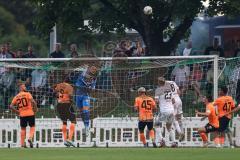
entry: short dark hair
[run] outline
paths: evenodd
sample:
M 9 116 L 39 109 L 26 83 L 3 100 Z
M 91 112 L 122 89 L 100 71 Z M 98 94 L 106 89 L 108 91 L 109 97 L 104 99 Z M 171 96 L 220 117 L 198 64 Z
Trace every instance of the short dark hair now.
M 212 102 L 213 100 L 213 96 L 211 95 L 207 95 L 206 98 L 208 101 L 208 102 Z
M 225 86 L 221 86 L 223 87 L 220 87 L 220 90 L 225 94 L 227 94 L 228 90 L 229 89 Z

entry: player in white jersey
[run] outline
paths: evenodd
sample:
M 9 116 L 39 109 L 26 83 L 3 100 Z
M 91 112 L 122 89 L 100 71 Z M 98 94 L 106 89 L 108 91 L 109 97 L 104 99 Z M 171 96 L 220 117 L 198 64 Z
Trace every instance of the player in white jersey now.
M 173 123 L 177 132 L 179 136 L 179 141 L 181 142 L 184 138 L 184 136 L 182 124 L 182 117 L 183 113 L 182 108 L 182 102 L 179 95 L 180 93 L 179 87 L 177 85 L 174 81 L 167 81 L 166 82 L 164 78 L 162 78 L 162 81 L 165 81 L 165 82 L 170 84 L 171 89 L 173 97 L 175 101 L 174 106 L 174 112 L 175 118 L 174 123 Z
M 166 124 L 167 131 L 169 132 L 170 139 L 173 143 L 172 142 L 172 147 L 178 146 L 177 145 L 177 143 L 175 141 L 174 130 L 172 130 L 172 125 L 175 119 L 174 114 L 174 106 L 175 100 L 174 100 L 172 91 L 171 87 L 171 83 L 167 82 L 163 77 L 159 77 L 158 80 L 158 86 L 156 90 L 155 91 L 155 99 L 156 101 L 159 105 L 160 112 L 159 114 L 155 119 L 155 125 L 156 137 L 156 141 L 157 145 L 160 141 L 160 147 L 164 146 L 165 144 L 163 137 L 162 138 L 161 127 L 160 129 L 161 122 L 165 122 Z

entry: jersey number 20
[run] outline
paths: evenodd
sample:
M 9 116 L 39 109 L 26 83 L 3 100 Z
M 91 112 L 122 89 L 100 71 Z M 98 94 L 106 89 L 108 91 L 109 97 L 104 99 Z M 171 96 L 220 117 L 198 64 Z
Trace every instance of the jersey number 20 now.
M 25 98 L 20 98 L 22 99 L 17 99 L 17 103 L 19 108 L 26 107 L 28 106 L 27 99 Z

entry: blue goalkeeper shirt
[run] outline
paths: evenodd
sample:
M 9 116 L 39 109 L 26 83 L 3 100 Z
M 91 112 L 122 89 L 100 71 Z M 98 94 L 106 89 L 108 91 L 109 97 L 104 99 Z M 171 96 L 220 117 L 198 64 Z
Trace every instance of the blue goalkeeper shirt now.
M 96 83 L 96 76 L 95 76 L 88 72 L 88 70 L 85 71 L 79 75 L 75 85 L 77 86 L 76 95 L 79 96 L 88 96 L 89 89 L 95 89 Z

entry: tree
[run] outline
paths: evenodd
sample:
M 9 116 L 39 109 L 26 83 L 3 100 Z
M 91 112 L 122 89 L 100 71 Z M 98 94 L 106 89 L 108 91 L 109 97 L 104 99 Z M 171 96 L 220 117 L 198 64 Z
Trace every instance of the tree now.
M 35 15 L 35 9 L 28 0 L 0 0 L 0 5 L 13 15 L 14 15 L 15 19 L 15 20 L 18 24 L 22 24 L 30 33 L 35 33 L 35 29 L 33 25 L 32 20 Z
M 49 1 L 45 0 L 32 0 L 32 3 L 36 5 L 38 17 L 36 21 L 37 27 L 43 32 L 48 33 L 53 25 L 56 23 L 62 27 L 66 33 L 75 33 L 79 27 L 81 32 L 86 32 L 97 31 L 104 33 L 115 30 L 118 32 L 124 32 L 125 28 L 132 28 L 138 31 L 152 55 L 168 56 L 172 50 L 174 50 L 180 41 L 184 37 L 195 18 L 204 8 L 202 1 L 198 0 L 80 0 L 82 1 L 74 0 L 53 0 Z M 236 14 L 239 10 L 239 4 L 238 0 L 209 0 L 210 4 L 208 12 L 212 15 L 215 15 L 219 13 Z M 148 5 L 153 8 L 153 14 L 149 16 L 143 13 L 143 8 Z M 85 18 L 90 22 L 88 27 L 84 26 L 83 21 Z
M 0 25 L 1 23 L 0 28 L 0 38 L 2 38 L 4 36 L 11 34 L 13 34 L 26 35 L 26 31 L 24 27 L 20 24 L 18 24 L 15 20 L 15 18 L 13 14 L 9 12 L 4 8 L 0 6 Z

